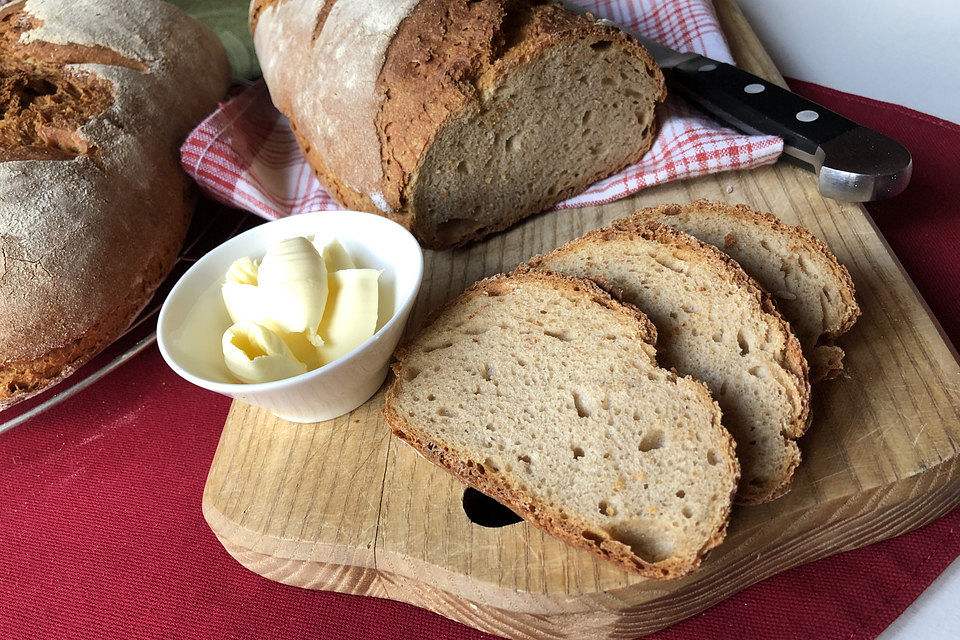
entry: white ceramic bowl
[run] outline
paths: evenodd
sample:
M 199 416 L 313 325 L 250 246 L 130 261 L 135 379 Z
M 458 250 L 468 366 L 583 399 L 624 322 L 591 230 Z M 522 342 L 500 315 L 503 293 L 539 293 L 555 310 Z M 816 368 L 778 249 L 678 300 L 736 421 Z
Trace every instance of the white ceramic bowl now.
M 266 409 L 284 419 L 296 422 L 313 422 L 335 418 L 356 408 L 372 396 L 385 379 L 391 355 L 400 338 L 421 283 L 423 266 L 422 252 L 415 238 L 400 225 L 377 215 L 348 211 L 331 211 L 298 215 L 263 224 L 235 237 L 214 249 L 193 265 L 175 285 L 163 305 L 159 316 L 157 334 L 160 351 L 171 368 L 183 378 L 199 386 Z M 295 236 L 314 236 L 321 239 L 336 238 L 352 256 L 359 267 L 383 269 L 379 280 L 380 306 L 376 334 L 354 350 L 327 365 L 298 376 L 272 382 L 252 384 L 236 383 L 224 364 L 221 349 L 221 336 L 231 323 L 221 299 L 220 289 L 225 273 L 233 261 L 244 256 L 261 258 L 272 243 Z

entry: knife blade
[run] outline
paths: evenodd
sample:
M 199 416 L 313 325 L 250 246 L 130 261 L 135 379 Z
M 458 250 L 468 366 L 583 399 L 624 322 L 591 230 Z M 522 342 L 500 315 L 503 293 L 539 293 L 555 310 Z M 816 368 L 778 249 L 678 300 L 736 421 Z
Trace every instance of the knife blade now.
M 663 72 L 669 89 L 724 123 L 750 135 L 773 135 L 784 139 L 784 158 L 817 174 L 820 194 L 833 199 L 850 202 L 863 202 L 892 197 L 902 192 L 908 184 L 912 173 L 912 157 L 904 146 L 892 139 L 846 118 L 818 104 L 734 66 L 692 52 L 678 52 L 660 43 L 606 19 L 599 19 L 568 1 L 564 6 L 603 25 L 616 28 L 639 41 L 651 54 Z

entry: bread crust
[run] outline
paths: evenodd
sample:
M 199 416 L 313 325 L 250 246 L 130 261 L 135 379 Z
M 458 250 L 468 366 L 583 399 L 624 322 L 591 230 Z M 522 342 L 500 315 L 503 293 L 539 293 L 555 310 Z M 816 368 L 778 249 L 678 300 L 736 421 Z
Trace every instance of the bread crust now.
M 733 205 L 722 202 L 699 199 L 688 204 L 668 204 L 647 208 L 638 213 L 643 220 L 654 221 L 665 217 L 681 215 L 687 212 L 706 211 L 716 215 L 732 218 L 766 229 L 775 234 L 789 238 L 810 255 L 819 257 L 819 266 L 828 268 L 842 299 L 844 311 L 838 323 L 832 328 L 826 329 L 816 340 L 814 348 L 808 352 L 811 382 L 814 383 L 835 378 L 843 371 L 843 350 L 834 344 L 837 339 L 851 329 L 862 313 L 856 300 L 854 283 L 847 268 L 838 261 L 827 245 L 804 226 L 792 226 L 784 223 L 772 213 L 756 211 L 743 204 Z
M 519 488 L 498 474 L 488 474 L 486 470 L 468 461 L 445 443 L 420 437 L 397 410 L 394 404 L 403 386 L 403 363 L 414 336 L 397 349 L 392 367 L 395 377 L 386 394 L 383 416 L 397 437 L 411 446 L 432 463 L 442 468 L 470 486 L 507 506 L 525 520 L 572 546 L 589 551 L 633 573 L 656 579 L 670 579 L 682 576 L 698 567 L 713 548 L 719 545 L 725 537 L 732 500 L 739 475 L 733 438 L 720 425 L 720 411 L 706 387 L 689 377 L 676 376 L 689 384 L 704 401 L 713 405 L 716 430 L 723 439 L 723 459 L 727 465 L 727 471 L 734 479 L 730 495 L 726 497 L 720 526 L 692 558 L 671 558 L 658 562 L 647 562 L 640 559 L 625 545 L 570 514 L 565 519 L 536 503 Z M 644 313 L 631 304 L 618 300 L 594 281 L 546 271 L 536 271 L 523 265 L 512 273 L 495 275 L 473 284 L 455 299 L 433 311 L 420 327 L 420 332 L 449 308 L 471 297 L 500 295 L 514 280 L 536 281 L 585 293 L 593 301 L 638 323 L 639 336 L 649 354 L 653 357 L 657 331 Z
M 570 241 L 550 254 L 534 256 L 526 265 L 533 269 L 548 268 L 543 265 L 549 256 L 575 253 L 584 245 L 595 241 L 603 242 L 624 238 L 639 237 L 693 253 L 714 271 L 743 291 L 756 302 L 757 308 L 776 331 L 786 337 L 782 366 L 790 379 L 797 399 L 792 418 L 782 433 L 791 443 L 801 437 L 809 426 L 811 418 L 810 407 L 810 387 L 807 362 L 802 353 L 800 344 L 790 327 L 777 310 L 770 295 L 731 258 L 714 247 L 669 226 L 649 221 L 646 214 L 649 209 L 641 209 L 632 215 L 612 222 L 609 226 L 589 231 L 580 238 Z M 741 487 L 737 497 L 738 504 L 759 504 L 773 500 L 789 491 L 795 470 L 801 459 L 799 448 L 795 447 L 788 463 L 788 471 L 777 485 L 768 487 L 761 491 L 749 486 Z
M 252 0 L 250 8 L 248 21 L 251 33 L 253 33 L 256 29 L 260 14 L 266 9 L 287 0 Z
M 290 123 L 296 140 L 313 173 L 325 190 L 348 209 L 375 213 L 395 221 L 409 230 L 413 223 L 413 217 L 410 212 L 388 213 L 380 211 L 370 198 L 349 187 L 336 175 L 327 169 L 319 152 L 304 136 L 299 133 L 295 120 L 291 118 Z
M 31 122 L 24 123 L 23 134 L 9 134 L 13 151 L 0 158 L 0 231 L 0 408 L 23 399 L 71 373 L 125 331 L 174 264 L 196 199 L 191 182 L 179 166 L 178 145 L 191 127 L 213 108 L 229 84 L 229 66 L 220 42 L 210 30 L 173 7 L 157 0 L 129 3 L 118 0 L 27 0 L 4 8 L 0 14 L 0 37 L 5 41 L 0 60 L 27 77 L 33 73 L 54 83 L 87 77 L 107 90 L 106 102 L 92 111 L 61 102 L 63 130 L 40 132 L 40 142 L 31 137 Z M 28 159 L 53 157 L 37 144 L 48 146 L 60 159 Z

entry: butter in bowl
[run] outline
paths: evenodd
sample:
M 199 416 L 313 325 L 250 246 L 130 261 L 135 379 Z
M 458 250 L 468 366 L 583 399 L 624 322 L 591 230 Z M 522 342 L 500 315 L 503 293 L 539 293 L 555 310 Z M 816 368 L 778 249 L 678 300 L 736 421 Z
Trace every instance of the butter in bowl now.
M 305 214 L 267 223 L 231 239 L 202 258 L 181 278 L 164 303 L 158 322 L 158 343 L 164 359 L 180 376 L 197 385 L 266 409 L 279 417 L 296 422 L 313 422 L 331 419 L 355 409 L 375 393 L 386 376 L 391 355 L 402 333 L 422 280 L 422 254 L 416 241 L 403 227 L 383 217 L 359 212 L 338 211 Z
M 381 270 L 357 268 L 350 254 L 335 238 L 320 246 L 311 238 L 297 236 L 273 243 L 260 261 L 246 256 L 235 261 L 227 271 L 221 290 L 222 300 L 233 323 L 224 333 L 222 339 L 223 356 L 227 368 L 240 382 L 251 383 L 269 382 L 295 376 L 328 364 L 348 353 L 374 335 L 379 319 L 378 281 Z

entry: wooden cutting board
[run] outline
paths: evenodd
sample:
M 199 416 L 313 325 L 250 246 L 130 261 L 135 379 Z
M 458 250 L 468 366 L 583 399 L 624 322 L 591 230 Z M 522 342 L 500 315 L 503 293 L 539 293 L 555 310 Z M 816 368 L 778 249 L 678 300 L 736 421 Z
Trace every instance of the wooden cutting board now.
M 348 416 L 320 424 L 289 424 L 259 409 L 235 401 L 227 420 L 203 495 L 203 515 L 228 552 L 248 568 L 271 579 L 303 587 L 390 598 L 418 605 L 485 631 L 513 638 L 632 638 L 675 623 L 768 576 L 796 565 L 910 531 L 960 504 L 960 371 L 957 355 L 862 207 L 821 199 L 813 175 L 779 164 L 747 172 L 731 172 L 663 185 L 605 206 L 545 213 L 485 241 L 457 251 L 426 254 L 424 283 L 409 326 L 418 326 L 425 314 L 476 280 L 504 270 L 643 206 L 706 197 L 773 211 L 788 223 L 805 225 L 829 245 L 852 274 L 864 315 L 841 343 L 846 350 L 847 376 L 813 388 L 814 424 L 801 442 L 804 457 L 791 492 L 772 504 L 734 509 L 727 540 L 692 574 L 671 582 L 642 579 L 563 544 L 525 523 L 490 529 L 473 523 L 462 509 L 463 486 L 391 436 L 380 414 L 383 391 Z M 721 0 L 716 7 L 739 64 L 777 83 L 783 81 L 731 0 Z

